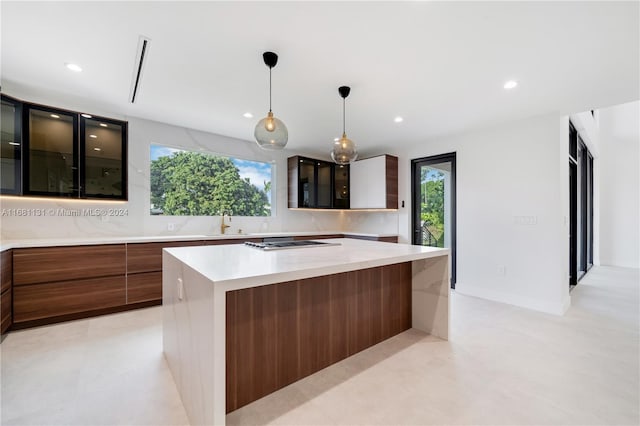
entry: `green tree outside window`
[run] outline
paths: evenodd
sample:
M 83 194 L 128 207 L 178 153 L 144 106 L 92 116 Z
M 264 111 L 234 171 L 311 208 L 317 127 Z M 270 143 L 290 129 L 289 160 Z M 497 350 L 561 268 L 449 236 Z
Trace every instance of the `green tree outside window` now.
M 239 163 L 250 163 L 252 170 L 264 170 L 268 168 L 267 180 L 263 180 L 263 189 L 252 183 L 250 178 L 241 176 L 241 171 L 231 158 L 208 154 L 171 149 L 169 155 L 154 154 L 154 148 L 158 151 L 168 148 L 151 145 L 152 157 L 150 175 L 151 199 L 151 214 L 174 215 L 217 215 L 224 211 L 229 212 L 236 216 L 271 216 L 270 196 L 271 192 L 271 180 L 270 165 L 263 163 L 234 160 Z

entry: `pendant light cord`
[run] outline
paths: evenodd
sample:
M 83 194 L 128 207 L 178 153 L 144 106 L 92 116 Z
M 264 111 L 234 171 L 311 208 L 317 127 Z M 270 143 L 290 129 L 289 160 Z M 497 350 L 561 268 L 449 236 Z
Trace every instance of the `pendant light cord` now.
M 269 110 L 271 113 L 272 109 L 272 99 L 271 101 L 272 95 L 272 82 L 271 75 L 272 67 L 269 67 Z
M 346 123 L 345 125 L 346 120 L 345 107 L 346 100 L 347 99 L 343 98 L 343 135 L 346 134 L 345 129 Z

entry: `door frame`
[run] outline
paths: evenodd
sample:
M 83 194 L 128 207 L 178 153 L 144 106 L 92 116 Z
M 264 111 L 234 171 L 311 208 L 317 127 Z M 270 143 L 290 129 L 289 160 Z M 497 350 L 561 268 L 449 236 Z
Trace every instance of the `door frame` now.
M 446 162 L 451 162 L 451 246 L 451 288 L 455 290 L 456 278 L 457 261 L 456 257 L 457 251 L 456 237 L 457 233 L 456 184 L 456 151 L 448 153 L 425 157 L 411 160 L 411 241 L 413 245 L 421 245 L 418 240 L 418 236 L 420 232 L 420 217 L 418 209 L 420 196 L 420 185 L 416 185 L 416 174 L 422 166 L 426 166 Z

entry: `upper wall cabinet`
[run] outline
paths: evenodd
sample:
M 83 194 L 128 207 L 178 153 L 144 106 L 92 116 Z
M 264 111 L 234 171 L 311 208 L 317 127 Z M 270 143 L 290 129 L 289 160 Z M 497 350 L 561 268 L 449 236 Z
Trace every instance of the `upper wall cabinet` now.
M 127 164 L 126 160 L 127 140 L 127 123 L 104 118 L 93 117 L 89 118 L 81 117 L 80 122 L 81 171 L 80 176 L 81 182 L 84 182 L 84 196 L 88 198 L 107 198 L 126 199 L 126 178 Z
M 348 181 L 349 177 L 348 166 L 339 166 L 330 162 L 299 156 L 295 156 L 288 159 L 288 208 L 349 208 L 349 200 Z
M 9 98 L 2 97 L 1 102 L 0 130 L 1 134 L 0 147 L 0 188 L 0 193 L 18 195 L 21 191 L 21 180 L 22 172 L 21 168 L 22 136 L 21 128 L 22 118 L 22 107 L 21 103 Z
M 127 200 L 126 160 L 127 142 L 127 123 L 120 121 L 24 102 L 2 95 L 2 194 L 29 195 L 56 197 Z M 10 166 L 5 171 L 5 164 Z
M 383 155 L 353 162 L 350 166 L 350 207 L 353 209 L 398 209 L 398 157 L 387 155 Z
M 30 195 L 72 197 L 78 198 L 79 194 L 78 127 L 78 115 L 47 107 L 25 105 L 24 112 L 26 119 L 24 137 L 24 195 Z

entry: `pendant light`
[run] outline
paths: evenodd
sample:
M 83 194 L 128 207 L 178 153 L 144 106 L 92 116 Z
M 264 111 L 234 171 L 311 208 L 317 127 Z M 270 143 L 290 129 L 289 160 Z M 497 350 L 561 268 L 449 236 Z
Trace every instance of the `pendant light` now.
M 259 121 L 255 127 L 254 136 L 258 144 L 262 149 L 275 150 L 284 148 L 288 140 L 288 132 L 286 127 L 282 121 L 274 117 L 271 107 L 271 69 L 276 66 L 278 59 L 278 54 L 271 52 L 263 52 L 263 58 L 264 62 L 269 68 L 269 111 L 266 117 Z
M 355 144 L 352 140 L 348 139 L 345 130 L 345 109 L 346 97 L 348 97 L 350 93 L 350 87 L 346 86 L 340 86 L 338 91 L 343 100 L 343 132 L 342 136 L 339 140 L 335 141 L 331 153 L 331 157 L 334 162 L 341 165 L 348 164 L 356 160 L 358 155 Z

